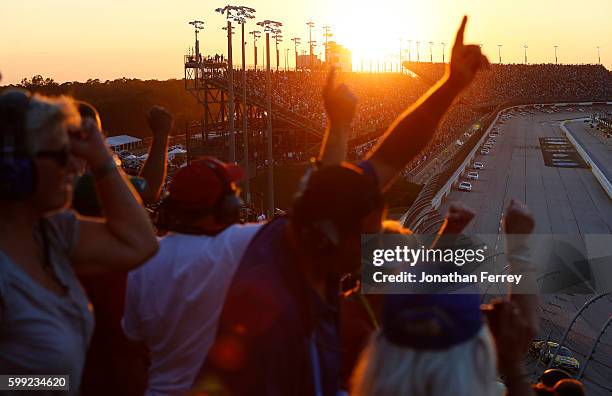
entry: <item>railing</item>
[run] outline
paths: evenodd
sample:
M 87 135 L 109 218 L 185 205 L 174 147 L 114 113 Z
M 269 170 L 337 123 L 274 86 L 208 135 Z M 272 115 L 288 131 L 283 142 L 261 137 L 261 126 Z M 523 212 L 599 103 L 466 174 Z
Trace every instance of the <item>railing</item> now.
M 272 101 L 272 111 L 273 115 L 299 128 L 304 129 L 313 134 L 319 137 L 323 137 L 323 128 L 311 120 L 288 109 Z M 267 108 L 265 101 L 265 98 L 261 98 L 260 96 L 247 92 L 247 103 L 258 106 L 263 109 Z M 223 90 L 227 90 L 228 86 L 228 83 L 226 79 L 219 77 L 209 78 L 210 83 L 216 87 Z M 238 93 L 242 92 L 242 84 L 237 80 L 234 84 L 234 92 Z M 239 100 L 240 94 L 236 94 L 236 100 Z

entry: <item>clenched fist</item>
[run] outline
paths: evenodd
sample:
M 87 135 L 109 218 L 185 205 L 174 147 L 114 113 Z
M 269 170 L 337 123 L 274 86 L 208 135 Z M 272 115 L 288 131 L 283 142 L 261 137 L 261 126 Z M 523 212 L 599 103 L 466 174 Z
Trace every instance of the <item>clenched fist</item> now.
M 149 111 L 147 115 L 147 121 L 150 128 L 154 134 L 158 134 L 166 136 L 170 134 L 173 124 L 173 115 L 169 111 L 164 108 L 160 106 L 153 106 Z
M 323 91 L 323 96 L 325 108 L 331 122 L 341 125 L 349 125 L 351 122 L 355 113 L 357 99 L 345 84 L 336 85 L 335 79 L 336 75 L 336 71 L 332 67 L 328 75 L 326 84 Z

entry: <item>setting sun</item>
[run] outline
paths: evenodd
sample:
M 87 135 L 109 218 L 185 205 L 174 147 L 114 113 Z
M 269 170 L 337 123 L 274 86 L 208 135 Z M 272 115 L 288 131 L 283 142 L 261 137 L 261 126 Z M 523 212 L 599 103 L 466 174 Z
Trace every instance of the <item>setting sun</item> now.
M 354 65 L 364 62 L 388 61 L 392 58 L 397 62 L 400 46 L 400 37 L 402 40 L 402 48 L 406 48 L 406 39 L 410 38 L 415 42 L 421 38 L 424 43 L 424 39 L 431 30 L 431 26 L 425 30 L 422 20 L 415 15 L 414 11 L 410 12 L 410 3 L 393 0 L 378 1 L 374 7 L 371 2 L 360 1 L 356 2 L 341 1 L 332 5 L 334 14 L 334 39 L 341 43 L 352 51 Z

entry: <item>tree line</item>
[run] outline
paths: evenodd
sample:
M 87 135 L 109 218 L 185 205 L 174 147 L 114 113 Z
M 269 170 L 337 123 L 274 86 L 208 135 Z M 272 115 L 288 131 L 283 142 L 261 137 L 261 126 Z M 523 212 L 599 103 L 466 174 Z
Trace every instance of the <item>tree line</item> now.
M 173 79 L 164 81 L 131 79 L 124 78 L 113 80 L 107 80 L 103 82 L 98 79 L 90 79 L 85 82 L 68 82 L 59 84 L 52 79 L 37 75 L 30 78 L 24 78 L 20 84 L 2 88 L 17 87 L 50 96 L 69 95 L 77 99 L 89 102 L 97 108 L 100 114 L 104 130 L 110 135 L 126 134 L 139 137 L 150 136 L 146 121 L 146 113 L 154 105 L 163 106 L 173 113 L 175 118 L 175 133 L 183 133 L 186 124 L 201 120 L 204 113 L 203 106 L 198 104 L 195 98 L 185 89 L 183 80 Z

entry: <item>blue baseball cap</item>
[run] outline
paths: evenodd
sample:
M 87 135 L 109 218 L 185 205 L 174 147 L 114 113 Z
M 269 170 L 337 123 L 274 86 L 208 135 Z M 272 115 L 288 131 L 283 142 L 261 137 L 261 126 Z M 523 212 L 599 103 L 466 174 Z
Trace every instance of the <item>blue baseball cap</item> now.
M 482 315 L 480 309 L 480 294 L 413 294 L 391 295 L 386 296 L 383 311 L 383 335 L 391 342 L 399 346 L 422 350 L 445 350 L 469 340 L 476 335 L 483 325 Z

